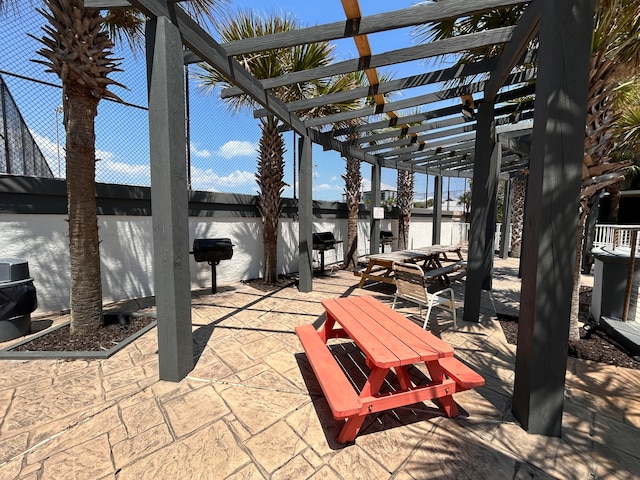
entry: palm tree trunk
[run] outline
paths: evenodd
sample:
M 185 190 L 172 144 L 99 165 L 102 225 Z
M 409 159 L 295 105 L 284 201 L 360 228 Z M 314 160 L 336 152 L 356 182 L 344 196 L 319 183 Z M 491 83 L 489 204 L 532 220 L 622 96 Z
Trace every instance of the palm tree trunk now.
M 520 258 L 521 254 L 522 239 L 524 215 L 525 198 L 527 182 L 527 176 L 514 179 L 512 197 L 513 195 L 512 221 L 511 244 L 510 256 L 516 258 Z
M 260 192 L 258 198 L 258 206 L 262 215 L 263 225 L 264 271 L 264 278 L 266 283 L 277 283 L 277 246 L 279 217 L 281 205 L 281 197 L 285 184 L 283 180 L 284 174 L 284 141 L 282 134 L 278 132 L 278 123 L 276 117 L 270 116 L 262 124 L 262 133 L 259 152 L 257 180 L 260 187 Z
M 584 240 L 586 220 L 589 212 L 586 199 L 583 199 L 580 210 L 576 246 L 576 257 L 573 275 L 573 286 L 571 304 L 571 308 L 569 332 L 569 344 L 575 344 L 580 341 L 579 326 L 579 295 L 581 284 L 581 271 L 582 249 L 584 244 Z
M 402 170 L 398 170 L 397 182 L 398 190 L 397 205 L 399 209 L 399 220 L 398 249 L 401 250 L 408 248 L 408 239 L 414 189 L 414 176 L 413 172 Z
M 66 167 L 71 279 L 71 333 L 81 335 L 96 330 L 102 326 L 102 300 L 99 245 L 95 188 L 95 139 L 94 122 L 97 111 L 98 99 L 92 95 L 90 91 L 81 87 L 72 86 L 65 89 L 66 95 L 63 100 L 66 135 Z
M 348 212 L 347 242 L 344 252 L 344 269 L 352 268 L 354 271 L 357 267 L 358 255 L 358 223 L 360 196 L 361 181 L 360 162 L 357 158 L 347 157 L 346 162 L 346 172 L 344 176 L 345 184 L 345 189 Z
M 607 190 L 610 194 L 609 199 L 609 209 L 607 213 L 607 221 L 611 223 L 618 223 L 618 215 L 620 204 L 621 193 L 620 188 L 620 184 L 616 184 L 608 187 Z

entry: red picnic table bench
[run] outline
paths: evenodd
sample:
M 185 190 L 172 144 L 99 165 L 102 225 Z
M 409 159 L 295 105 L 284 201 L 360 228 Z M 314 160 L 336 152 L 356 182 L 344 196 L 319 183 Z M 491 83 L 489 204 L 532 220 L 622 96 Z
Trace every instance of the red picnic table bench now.
M 484 385 L 484 378 L 456 358 L 452 347 L 373 297 L 363 296 L 324 300 L 327 318 L 323 326 L 316 331 L 312 325 L 296 326 L 296 332 L 336 420 L 346 420 L 338 438 L 339 443 L 353 442 L 361 427 L 366 415 L 432 399 L 438 399 L 440 407 L 447 417 L 454 417 L 460 414 L 452 397 L 455 393 Z M 349 380 L 327 346 L 327 341 L 334 338 L 350 338 L 365 355 L 370 372 L 367 380 L 359 393 Z M 410 365 L 426 363 L 430 379 L 418 385 L 412 381 L 407 370 Z M 384 381 L 391 369 L 395 372 L 401 389 L 389 392 L 380 392 Z

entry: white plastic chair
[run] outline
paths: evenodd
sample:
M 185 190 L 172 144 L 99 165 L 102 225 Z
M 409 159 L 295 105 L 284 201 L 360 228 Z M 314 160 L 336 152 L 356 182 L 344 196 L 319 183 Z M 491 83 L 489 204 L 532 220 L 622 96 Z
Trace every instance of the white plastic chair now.
M 424 320 L 423 329 L 426 330 L 429 318 L 432 308 L 439 307 L 452 313 L 454 329 L 457 329 L 454 291 L 450 288 L 446 288 L 432 293 L 428 292 L 423 270 L 418 265 L 406 263 L 396 263 L 394 266 L 394 275 L 396 286 L 396 291 L 392 306 L 395 310 L 396 300 L 400 298 L 418 304 L 420 308 L 420 315 L 422 315 L 422 308 L 426 306 L 427 310 Z

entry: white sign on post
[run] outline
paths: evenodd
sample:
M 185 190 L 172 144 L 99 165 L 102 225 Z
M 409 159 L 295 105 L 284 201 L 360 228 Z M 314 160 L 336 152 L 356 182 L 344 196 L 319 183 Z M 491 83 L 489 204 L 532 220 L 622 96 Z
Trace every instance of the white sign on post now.
M 373 219 L 380 220 L 380 219 L 384 219 L 384 207 L 373 207 Z

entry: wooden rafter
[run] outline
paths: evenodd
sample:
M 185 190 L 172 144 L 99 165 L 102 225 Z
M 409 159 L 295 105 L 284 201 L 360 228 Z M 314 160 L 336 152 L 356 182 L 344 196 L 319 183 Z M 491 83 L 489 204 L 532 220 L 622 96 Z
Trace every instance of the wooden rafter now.
M 465 136 L 474 136 L 475 124 L 461 118 L 459 104 L 437 108 L 417 114 L 399 116 L 396 112 L 466 95 L 485 93 L 485 98 L 503 102 L 520 96 L 531 95 L 535 89 L 530 86 L 517 88 L 505 93 L 498 93 L 504 84 L 513 86 L 534 80 L 535 70 L 511 72 L 515 64 L 535 62 L 536 52 L 526 52 L 526 47 L 538 28 L 540 0 L 533 0 L 518 26 L 497 29 L 375 54 L 371 52 L 367 34 L 460 17 L 527 2 L 510 0 L 446 0 L 363 17 L 357 0 L 341 0 L 346 20 L 338 22 L 219 45 L 177 6 L 175 16 L 169 15 L 166 0 L 85 0 L 86 6 L 97 8 L 125 8 L 134 6 L 150 16 L 168 16 L 180 29 L 188 51 L 187 61 L 205 61 L 229 78 L 236 86 L 222 91 L 223 98 L 246 93 L 265 108 L 255 112 L 255 116 L 273 114 L 299 133 L 307 135 L 322 146 L 370 163 L 393 164 L 415 171 L 443 171 L 443 166 L 449 167 L 453 157 L 444 158 L 431 147 L 454 142 L 458 150 L 466 143 Z M 232 60 L 232 56 L 271 49 L 348 37 L 352 37 L 357 47 L 359 58 L 261 81 L 254 78 Z M 380 83 L 377 68 L 445 54 L 454 54 L 474 47 L 505 43 L 502 57 L 420 74 Z M 268 93 L 270 88 L 363 70 L 370 86 L 312 99 L 284 104 Z M 488 79 L 434 93 L 402 98 L 394 102 L 385 102 L 386 93 L 481 74 L 490 73 Z M 352 112 L 345 112 L 303 122 L 295 113 L 320 105 L 342 102 L 365 97 L 373 98 L 375 105 Z M 361 125 L 321 133 L 317 127 L 360 118 Z M 527 116 L 533 106 L 531 102 L 526 107 L 498 106 L 496 113 L 501 110 L 512 112 L 519 108 Z M 390 118 L 367 123 L 367 117 L 385 112 Z M 351 133 L 357 133 L 362 137 L 349 142 L 338 139 Z M 513 121 L 513 116 L 496 120 L 499 125 Z M 388 128 L 392 131 L 367 135 L 374 130 Z M 523 151 L 524 147 L 515 140 L 508 142 Z M 476 106 L 484 100 L 474 99 Z

